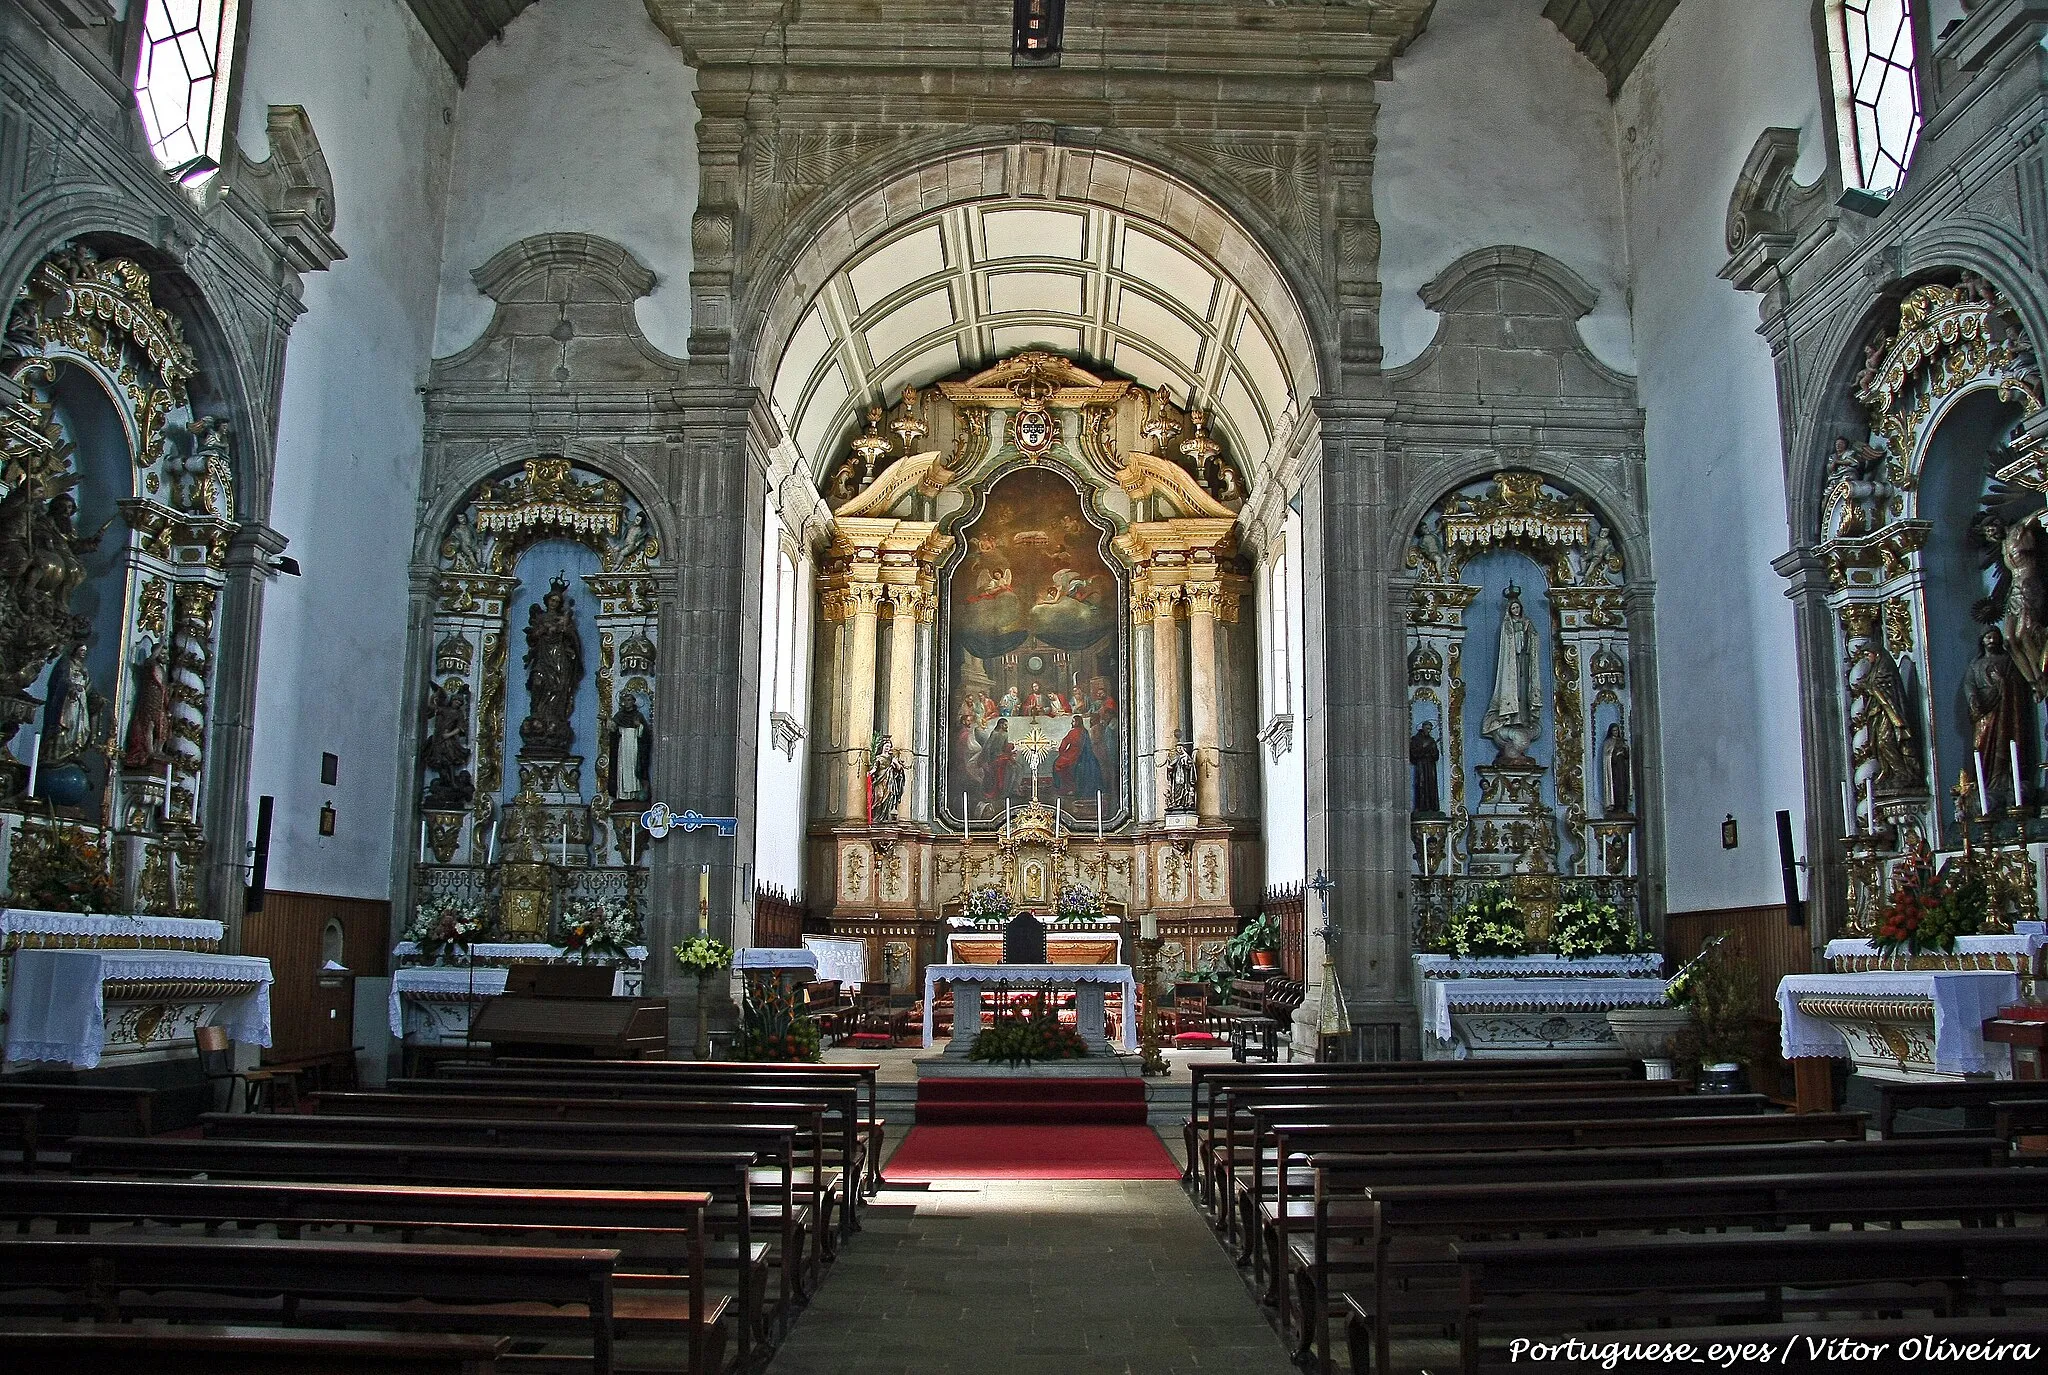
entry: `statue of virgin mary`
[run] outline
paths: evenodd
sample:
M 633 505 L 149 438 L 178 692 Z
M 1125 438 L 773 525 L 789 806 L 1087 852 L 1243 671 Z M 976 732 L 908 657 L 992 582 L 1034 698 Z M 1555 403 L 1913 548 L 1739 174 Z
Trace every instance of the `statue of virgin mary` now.
M 1511 582 L 1504 593 L 1504 607 L 1499 634 L 1494 690 L 1482 723 L 1482 732 L 1499 747 L 1498 763 L 1525 761 L 1529 747 L 1540 733 L 1542 705 L 1537 627 L 1524 612 L 1519 588 Z

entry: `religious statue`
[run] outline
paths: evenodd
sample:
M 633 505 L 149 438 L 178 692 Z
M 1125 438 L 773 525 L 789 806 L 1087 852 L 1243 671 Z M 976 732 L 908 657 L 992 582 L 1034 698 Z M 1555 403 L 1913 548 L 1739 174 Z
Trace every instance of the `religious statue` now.
M 2030 706 L 2026 685 L 2008 652 L 2001 629 L 1990 625 L 1980 635 L 1978 656 L 1966 667 L 1962 687 L 1971 725 L 1973 750 L 1982 766 L 1992 792 L 2009 792 L 2013 781 L 2008 777 L 2012 746 L 2017 743 L 2025 754 Z M 1991 810 L 2002 809 L 1998 803 L 1987 797 L 1984 804 Z
M 1415 536 L 1409 556 L 1409 565 L 1423 570 L 1428 576 L 1443 580 L 1449 576 L 1449 558 L 1442 533 L 1441 518 L 1424 523 Z
M 1980 613 L 1987 619 L 1997 615 L 2011 661 L 2037 698 L 2048 697 L 2048 575 L 2042 567 L 2041 526 L 2031 517 L 2010 521 L 1994 516 L 1983 524 L 1983 538 L 1995 554 L 1999 570 L 1993 592 Z
M 1851 729 L 1858 740 L 1858 763 L 1867 758 L 1872 766 L 1871 777 L 1878 791 L 1915 792 L 1924 786 L 1925 773 L 1900 671 L 1883 643 L 1881 630 L 1876 626 L 1876 608 L 1851 608 L 1862 615 L 1852 623 L 1852 634 L 1847 647 Z
M 1604 794 L 1604 809 L 1607 816 L 1627 816 L 1631 814 L 1633 781 L 1632 772 L 1632 751 L 1620 721 L 1610 723 L 1600 745 L 1599 758 Z
M 636 505 L 624 519 L 620 534 L 610 547 L 609 567 L 615 572 L 645 565 L 648 538 L 644 509 Z
M 893 746 L 891 736 L 883 734 L 874 750 L 868 773 L 868 823 L 896 821 L 905 786 L 906 769 Z
M 194 450 L 182 465 L 166 464 L 172 469 L 174 484 L 172 504 L 182 511 L 207 512 L 213 509 L 222 488 L 230 482 L 232 470 L 228 456 L 228 438 L 231 427 L 226 419 L 202 416 L 195 419 L 189 428 Z
M 432 682 L 422 712 L 428 728 L 421 747 L 421 764 L 436 775 L 426 790 L 425 806 L 448 811 L 468 807 L 476 792 L 470 770 L 471 759 L 470 722 L 471 693 L 469 687 L 458 680 L 446 687 Z
M 164 658 L 160 647 L 152 645 L 144 650 L 134 665 L 135 693 L 125 736 L 122 763 L 128 769 L 148 770 L 168 760 L 170 740 L 169 702 Z
M 466 507 L 457 511 L 441 550 L 450 572 L 486 572 L 486 555 L 468 507 Z
M 1411 737 L 1408 757 L 1413 770 L 1412 810 L 1415 817 L 1442 815 L 1439 775 L 1440 745 L 1431 722 L 1423 721 Z
M 1854 443 L 1845 437 L 1837 437 L 1827 463 L 1830 498 L 1842 501 L 1846 509 L 1835 535 L 1854 536 L 1870 533 L 1884 524 L 1895 491 L 1887 476 L 1888 456 L 1885 450 L 1866 443 Z
M 525 633 L 527 648 L 523 662 L 527 674 L 529 710 L 520 727 L 523 757 L 567 757 L 574 742 L 573 710 L 584 669 L 582 643 L 565 576 L 558 574 L 542 601 L 531 607 Z
M 66 490 L 45 498 L 45 485 L 30 477 L 17 482 L 0 502 L 0 692 L 19 699 L 0 716 L 0 744 L 12 735 L 14 729 L 33 718 L 34 703 L 24 695 L 46 665 L 90 632 L 88 620 L 71 612 L 71 597 L 86 577 L 81 555 L 98 548 L 99 536 L 81 537 L 72 532 L 77 502 Z
M 620 708 L 612 718 L 610 785 L 614 795 L 618 800 L 637 801 L 647 798 L 648 746 L 651 732 L 648 720 L 639 707 L 635 695 L 625 694 Z
M 1482 733 L 1495 743 L 1499 751 L 1497 762 L 1522 762 L 1541 729 L 1542 702 L 1537 628 L 1524 612 L 1519 588 L 1511 582 L 1507 588 L 1498 642 L 1494 691 L 1482 722 Z
M 1167 782 L 1165 811 L 1169 813 L 1191 813 L 1198 810 L 1197 785 L 1197 761 L 1192 745 L 1185 737 L 1178 737 L 1166 763 Z
M 1592 522 L 1592 536 L 1588 546 L 1580 561 L 1578 581 L 1584 584 L 1608 584 L 1611 569 L 1618 563 L 1617 553 L 1610 529 L 1596 520 Z
M 87 659 L 87 643 L 81 641 L 74 645 L 53 679 L 51 698 L 43 741 L 43 758 L 46 765 L 79 761 L 98 741 L 94 720 L 104 700 L 94 691 Z

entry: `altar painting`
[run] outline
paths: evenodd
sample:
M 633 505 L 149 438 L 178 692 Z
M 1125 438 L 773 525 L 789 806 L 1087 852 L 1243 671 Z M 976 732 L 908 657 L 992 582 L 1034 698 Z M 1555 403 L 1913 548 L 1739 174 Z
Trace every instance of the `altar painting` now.
M 1034 796 L 1029 740 L 1045 741 L 1036 769 L 1036 796 L 1087 826 L 1118 811 L 1127 758 L 1122 692 L 1124 588 L 1103 555 L 1103 531 L 1086 516 L 1080 495 L 1064 478 L 1047 469 L 1027 469 L 998 480 L 978 517 L 961 531 L 965 554 L 950 575 L 946 626 L 948 751 L 944 809 L 951 813 L 965 802 L 970 820 L 991 820 Z

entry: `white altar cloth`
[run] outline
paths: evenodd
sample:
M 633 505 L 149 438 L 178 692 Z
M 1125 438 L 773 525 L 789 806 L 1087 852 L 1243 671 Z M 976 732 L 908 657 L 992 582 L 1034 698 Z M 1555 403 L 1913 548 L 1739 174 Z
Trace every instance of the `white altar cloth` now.
M 1957 937 L 1955 953 L 1959 969 L 1991 968 L 1990 957 L 2013 956 L 2029 967 L 2037 963 L 2044 948 L 2048 948 L 2048 935 L 2022 930 L 2010 935 L 1982 935 Z M 1831 965 L 1838 960 L 1870 961 L 1864 972 L 1889 971 L 1911 972 L 1910 957 L 1903 948 L 1883 952 L 1866 939 L 1838 939 L 1829 941 L 1823 954 Z M 2022 927 L 2036 924 L 2017 923 Z
M 803 945 L 818 957 L 818 978 L 822 980 L 837 980 L 844 989 L 852 989 L 869 979 L 866 941 L 858 938 L 804 936 Z
M 470 958 L 480 964 L 522 962 L 581 962 L 562 948 L 543 942 L 482 942 L 470 947 Z M 407 940 L 397 943 L 392 952 L 397 962 L 420 959 L 421 951 L 416 942 Z M 626 949 L 627 960 L 637 964 L 644 963 L 648 955 L 648 949 L 642 945 Z
M 1497 977 L 1425 978 L 1418 988 L 1423 1028 L 1442 1042 L 1453 1041 L 1453 1011 L 1538 1008 L 1563 1011 L 1600 1011 L 1630 1007 L 1658 1006 L 1664 1004 L 1666 983 L 1659 978 L 1588 977 L 1567 978 Z
M 254 991 L 224 1001 L 213 1021 L 235 1041 L 266 1047 L 271 1044 L 270 1001 L 272 974 L 268 959 L 164 950 L 30 949 L 15 953 L 7 1022 L 6 1061 L 64 1062 L 79 1068 L 97 1068 L 105 1045 L 105 985 L 110 981 L 255 982 Z
M 109 948 L 121 948 L 122 939 L 145 939 L 158 943 L 174 942 L 191 949 L 216 947 L 223 938 L 225 927 L 218 921 L 175 917 L 69 913 L 34 909 L 0 908 L 0 948 L 14 947 L 25 936 L 106 940 Z
M 1982 1023 L 2019 998 L 2018 977 L 2011 973 L 1984 971 L 1928 971 L 1920 972 L 1787 975 L 1776 990 L 1782 1018 L 1781 1047 L 1785 1059 L 1808 1057 L 1849 1058 L 1849 1049 L 1840 1031 L 1825 1021 L 1802 1014 L 1796 1004 L 1800 995 L 1827 994 L 1849 997 L 1930 998 L 1934 1007 L 1935 1067 L 1943 1073 L 2009 1073 L 2009 1048 L 2003 1045 L 1987 1046 L 1982 1036 Z
M 393 973 L 388 1000 L 390 1029 L 393 1037 L 404 1039 L 404 1002 L 409 996 L 425 1001 L 448 1002 L 473 996 L 479 1001 L 502 994 L 510 973 L 504 966 L 479 965 L 474 967 L 414 966 L 400 968 Z
M 808 949 L 749 947 L 736 952 L 733 968 L 738 971 L 769 971 L 790 969 L 803 970 L 815 976 L 820 966 L 820 960 L 816 953 Z
M 1654 978 L 1661 972 L 1663 957 L 1655 953 L 1603 956 L 1574 959 L 1548 954 L 1507 957 L 1466 957 L 1421 954 L 1413 957 L 1417 973 L 1425 979 L 1490 978 Z
M 955 1039 L 959 1040 L 963 1003 L 961 987 L 973 987 L 973 1003 L 977 1019 L 981 985 L 1025 984 L 1058 987 L 1091 985 L 1091 991 L 1113 985 L 1123 990 L 1121 1049 L 1127 1052 L 1136 1051 L 1138 1016 L 1135 979 L 1127 965 L 950 965 L 927 965 L 924 987 L 923 1047 L 930 1048 L 934 1042 L 934 1003 L 937 983 L 951 983 L 955 990 Z

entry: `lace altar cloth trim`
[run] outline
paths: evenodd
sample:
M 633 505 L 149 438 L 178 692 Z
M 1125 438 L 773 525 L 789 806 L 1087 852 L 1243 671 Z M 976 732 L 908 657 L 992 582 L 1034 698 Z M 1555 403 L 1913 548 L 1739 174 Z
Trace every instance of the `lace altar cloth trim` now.
M 12 945 L 19 936 L 51 936 L 67 938 L 102 938 L 114 943 L 108 948 L 117 948 L 122 937 L 216 946 L 224 938 L 224 925 L 217 921 L 175 917 L 66 913 L 42 910 L 0 908 L 0 946 Z
M 2018 977 L 2011 973 L 1959 970 L 1903 973 L 1814 974 L 1785 976 L 1776 990 L 1782 1018 L 1781 1047 L 1784 1058 L 1818 1057 L 1849 1058 L 1849 1049 L 1840 1031 L 1825 1021 L 1802 1013 L 1797 1004 L 1801 997 L 1918 999 L 1933 1002 L 1935 1069 L 1945 1073 L 1988 1073 L 2007 1068 L 2010 1056 L 2005 1046 L 1987 1047 L 1982 1036 L 1982 1022 L 2019 998 Z
M 819 956 L 811 949 L 748 947 L 736 952 L 733 967 L 739 970 L 761 970 L 800 969 L 815 972 L 822 966 Z
M 1452 1012 L 1533 1009 L 1560 1011 L 1602 1011 L 1614 1008 L 1663 1005 L 1665 984 L 1661 978 L 1595 977 L 1585 978 L 1498 978 L 1424 979 L 1418 987 L 1422 1025 L 1443 1042 L 1453 1040 Z
M 253 985 L 253 990 L 225 1000 L 213 1020 L 234 1041 L 266 1047 L 271 1044 L 271 967 L 265 958 L 153 950 L 26 949 L 16 953 L 9 987 L 6 1053 L 7 1061 L 53 1061 L 81 1068 L 97 1068 L 105 1047 L 105 991 L 107 983 L 164 982 Z
M 1914 956 L 1901 949 L 1883 951 L 1866 939 L 1839 939 L 1828 942 L 1824 957 L 1835 972 L 1898 972 L 1987 969 L 2029 973 L 2038 963 L 2044 947 L 2048 947 L 2048 937 L 2038 933 L 2022 933 L 2007 935 L 1959 936 L 1953 955 L 1925 954 Z
M 407 966 L 394 971 L 387 1003 L 388 1020 L 393 1037 L 404 1037 L 404 1001 L 409 997 L 422 1001 L 441 1002 L 465 1001 L 473 995 L 478 1002 L 503 993 L 509 974 L 505 966 L 478 964 L 474 968 L 463 966 Z M 613 996 L 627 996 L 626 969 L 615 966 Z
M 1030 984 L 1059 988 L 1090 984 L 1114 985 L 1123 991 L 1123 1049 L 1136 1049 L 1136 982 L 1128 965 L 1045 965 L 929 965 L 925 971 L 924 994 L 923 1046 L 931 1047 L 934 1040 L 934 1009 L 936 985 L 941 982 L 983 985 Z
M 1663 957 L 1656 953 L 1571 959 L 1551 954 L 1511 957 L 1466 957 L 1420 954 L 1413 957 L 1419 977 L 1427 979 L 1489 978 L 1655 978 L 1662 970 Z
M 470 947 L 472 960 L 480 965 L 487 965 L 493 962 L 579 962 L 562 948 L 543 942 L 482 942 Z M 406 940 L 398 943 L 391 953 L 401 964 L 420 961 L 421 950 L 416 942 Z M 648 947 L 634 945 L 625 951 L 631 963 L 644 964 L 648 954 Z

